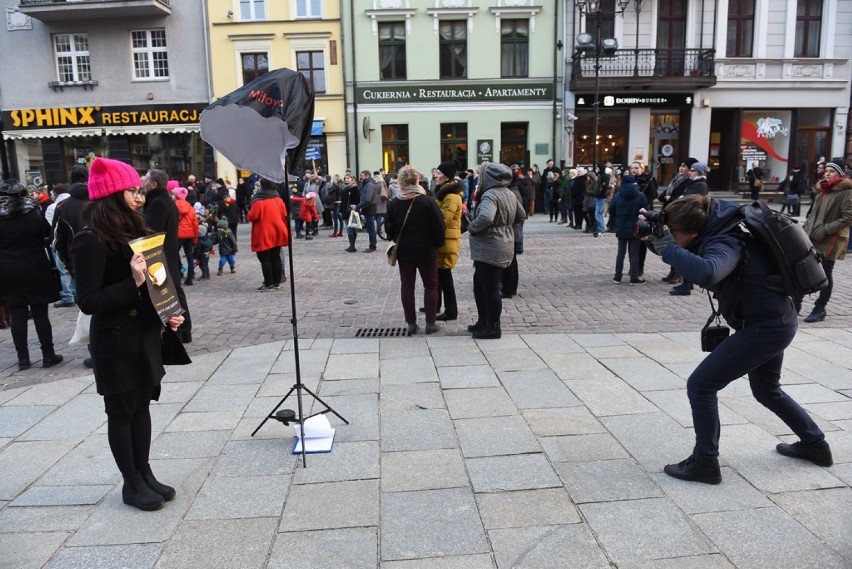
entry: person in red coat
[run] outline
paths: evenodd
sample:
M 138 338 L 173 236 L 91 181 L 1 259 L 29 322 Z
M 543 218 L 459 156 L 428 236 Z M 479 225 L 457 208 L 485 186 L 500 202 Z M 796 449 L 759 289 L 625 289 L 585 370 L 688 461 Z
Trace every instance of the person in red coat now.
M 281 247 L 286 245 L 289 241 L 289 229 L 287 223 L 287 213 L 285 204 L 277 192 L 276 184 L 270 180 L 262 179 L 260 189 L 254 196 L 248 215 L 248 221 L 252 223 L 251 234 L 251 250 L 255 252 L 261 264 L 263 276 L 263 284 L 256 290 L 261 291 L 278 290 L 282 281 Z
M 195 269 L 193 253 L 194 248 L 198 241 L 198 219 L 193 207 L 186 199 L 188 192 L 186 188 L 177 187 L 171 191 L 176 206 L 178 211 L 178 239 L 186 257 L 187 265 L 187 269 L 186 278 L 184 282 L 185 285 L 193 285 L 193 281 L 195 273 Z
M 309 192 L 304 198 L 294 194 L 290 197 L 291 201 L 300 204 L 299 217 L 305 224 L 305 240 L 312 240 L 312 235 L 316 235 L 317 225 L 319 217 L 316 205 L 316 194 L 313 192 Z

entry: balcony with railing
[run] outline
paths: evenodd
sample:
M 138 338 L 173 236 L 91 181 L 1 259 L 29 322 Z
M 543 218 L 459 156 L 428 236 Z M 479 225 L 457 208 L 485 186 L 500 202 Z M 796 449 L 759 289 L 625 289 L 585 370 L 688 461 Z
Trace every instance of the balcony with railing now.
M 169 16 L 171 13 L 170 0 L 19 0 L 18 10 L 36 19 L 47 22 L 120 18 L 151 17 Z
M 606 90 L 620 90 L 643 89 L 686 91 L 709 87 L 716 84 L 713 49 L 619 49 L 613 57 L 601 57 L 599 74 L 600 88 Z M 573 92 L 593 92 L 595 87 L 595 53 L 575 53 L 572 65 L 570 87 Z

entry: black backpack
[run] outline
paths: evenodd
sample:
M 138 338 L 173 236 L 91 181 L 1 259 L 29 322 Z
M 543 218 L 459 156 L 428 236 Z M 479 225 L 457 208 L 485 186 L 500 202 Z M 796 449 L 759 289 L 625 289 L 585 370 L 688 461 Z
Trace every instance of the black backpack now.
M 829 284 L 822 264 L 823 256 L 814 247 L 808 235 L 795 219 L 775 212 L 762 200 L 757 200 L 751 204 L 740 206 L 740 214 L 723 232 L 739 228 L 744 237 L 753 239 L 763 247 L 777 271 L 760 283 L 772 290 L 786 294 L 798 302 L 806 295 L 817 292 Z

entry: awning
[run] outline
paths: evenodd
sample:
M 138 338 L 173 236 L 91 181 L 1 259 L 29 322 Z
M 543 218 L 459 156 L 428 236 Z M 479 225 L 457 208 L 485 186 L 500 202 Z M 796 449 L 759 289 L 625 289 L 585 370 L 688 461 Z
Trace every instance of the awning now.
M 76 137 L 111 135 L 194 133 L 200 130 L 198 124 L 167 124 L 162 125 L 99 126 L 92 128 L 41 129 L 14 131 L 3 131 L 4 140 L 15 140 L 30 139 Z
M 312 125 L 311 136 L 323 136 L 324 120 L 314 120 Z

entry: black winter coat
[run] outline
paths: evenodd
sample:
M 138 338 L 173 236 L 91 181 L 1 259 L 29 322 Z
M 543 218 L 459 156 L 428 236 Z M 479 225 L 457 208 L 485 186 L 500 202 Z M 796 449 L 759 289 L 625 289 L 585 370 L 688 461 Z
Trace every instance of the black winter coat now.
M 54 275 L 45 248 L 51 237 L 51 229 L 37 204 L 28 197 L 0 196 L 0 306 L 12 307 L 47 304 L 59 300 L 59 282 Z
M 385 225 L 388 238 L 398 243 L 398 260 L 408 262 L 422 262 L 436 259 L 438 250 L 445 242 L 445 231 L 444 216 L 434 199 L 424 195 L 419 195 L 415 198 L 409 199 L 403 197 L 388 201 Z M 411 211 L 406 223 L 404 218 L 410 205 Z
M 82 215 L 82 210 L 89 202 L 88 189 L 86 183 L 72 183 L 69 189 L 69 197 L 58 204 L 54 212 L 53 223 L 55 238 L 54 248 L 70 273 L 74 273 L 70 252 L 73 239 L 76 233 L 83 228 Z
M 169 274 L 177 280 L 180 276 L 180 264 L 179 241 L 177 235 L 178 219 L 179 215 L 176 206 L 166 190 L 162 189 L 155 189 L 146 193 L 146 200 L 144 208 L 144 218 L 147 226 L 157 232 L 165 232 L 166 236 L 164 244 L 164 250 L 168 263 Z M 176 286 L 180 286 L 180 281 L 176 280 Z
M 115 242 L 105 243 L 92 232 L 84 229 L 75 238 L 72 247 L 72 258 L 77 268 L 76 282 L 79 308 L 83 313 L 92 315 L 90 330 L 90 345 L 92 352 L 97 392 L 102 395 L 120 394 L 146 385 L 158 386 L 165 373 L 162 362 L 161 337 L 164 327 L 153 306 L 146 285 L 136 286 L 129 265 L 132 252 L 127 244 Z

